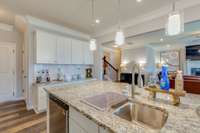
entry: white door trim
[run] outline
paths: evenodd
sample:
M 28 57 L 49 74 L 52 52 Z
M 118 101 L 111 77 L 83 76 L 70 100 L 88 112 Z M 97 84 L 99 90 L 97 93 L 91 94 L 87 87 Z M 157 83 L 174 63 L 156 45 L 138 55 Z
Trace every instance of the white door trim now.
M 16 87 L 17 81 L 16 83 L 17 77 L 17 73 L 16 72 L 17 68 L 16 59 L 17 61 L 16 56 L 16 44 L 15 43 L 5 42 L 0 42 L 0 46 L 10 47 L 14 50 L 13 53 L 14 54 L 13 57 L 13 68 L 12 68 L 14 76 L 13 77 L 13 91 L 12 89 L 13 93 L 13 97 L 12 97 L 8 99 L 3 99 L 3 101 L 0 101 L 1 102 L 8 101 L 12 101 L 17 99 L 16 96 Z

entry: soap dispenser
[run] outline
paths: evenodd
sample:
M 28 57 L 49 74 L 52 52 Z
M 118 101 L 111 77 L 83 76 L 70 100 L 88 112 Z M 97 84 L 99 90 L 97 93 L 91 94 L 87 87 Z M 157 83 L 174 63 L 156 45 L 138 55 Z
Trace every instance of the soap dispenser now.
M 178 92 L 182 92 L 184 87 L 183 77 L 182 72 L 183 71 L 177 71 L 177 73 L 175 81 L 175 91 Z
M 170 87 L 170 82 L 168 76 L 168 66 L 167 65 L 163 65 L 162 68 L 162 74 L 160 82 L 160 88 L 163 90 L 169 91 Z

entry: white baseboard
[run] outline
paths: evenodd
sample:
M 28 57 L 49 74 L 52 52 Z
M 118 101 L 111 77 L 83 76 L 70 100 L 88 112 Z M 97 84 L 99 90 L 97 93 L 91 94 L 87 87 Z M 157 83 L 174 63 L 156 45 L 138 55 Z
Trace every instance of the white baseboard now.
M 25 100 L 25 98 L 23 97 L 15 97 L 11 99 L 4 99 L 0 101 L 0 103 L 8 102 L 17 101 Z

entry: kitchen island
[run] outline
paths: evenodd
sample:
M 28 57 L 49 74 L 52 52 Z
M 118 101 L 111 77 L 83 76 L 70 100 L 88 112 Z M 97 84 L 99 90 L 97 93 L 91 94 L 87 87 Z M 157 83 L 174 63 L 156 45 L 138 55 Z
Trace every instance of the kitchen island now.
M 66 86 L 58 89 L 58 88 L 47 90 L 50 95 L 53 95 L 62 101 L 69 106 L 69 122 L 72 117 L 72 122 L 74 117 L 75 116 L 84 117 L 82 120 L 88 119 L 90 123 L 88 125 L 90 128 L 93 124 L 97 130 L 90 132 L 93 133 L 136 133 L 158 133 L 156 132 L 163 133 L 200 133 L 200 117 L 197 115 L 196 110 L 200 105 L 200 95 L 187 94 L 185 97 L 181 98 L 181 104 L 177 107 L 170 104 L 167 100 L 162 100 L 163 95 L 158 96 L 159 98 L 153 101 L 148 98 L 148 93 L 143 89 L 136 89 L 141 94 L 135 97 L 136 100 L 146 104 L 164 109 L 168 112 L 168 118 L 164 126 L 160 129 L 154 129 L 150 127 L 137 122 L 130 122 L 119 117 L 113 114 L 113 109 L 106 111 L 102 111 L 98 110 L 93 107 L 86 104 L 82 102 L 84 98 L 101 94 L 107 92 L 114 92 L 122 94 L 127 87 L 127 84 L 121 83 L 116 83 L 108 81 L 90 81 L 82 83 L 70 85 L 66 85 Z M 77 128 L 74 124 L 69 124 L 70 133 L 75 133 L 70 128 Z M 80 119 L 77 123 L 83 128 L 87 126 L 81 126 L 81 121 Z M 77 133 L 82 133 L 82 131 L 77 130 Z M 82 121 L 82 124 L 84 124 L 84 121 Z M 91 131 L 84 131 L 87 132 Z M 166 98 L 166 96 L 163 97 Z

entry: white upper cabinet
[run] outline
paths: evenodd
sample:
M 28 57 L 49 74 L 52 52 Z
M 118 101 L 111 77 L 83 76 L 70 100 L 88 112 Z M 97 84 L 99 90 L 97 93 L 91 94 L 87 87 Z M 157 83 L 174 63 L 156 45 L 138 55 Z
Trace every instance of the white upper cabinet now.
M 93 53 L 94 52 L 90 50 L 90 44 L 86 42 L 84 42 L 84 64 L 93 64 L 94 62 Z
M 57 64 L 70 64 L 72 63 L 71 58 L 71 39 L 64 37 L 58 37 L 57 40 Z
M 52 64 L 56 64 L 57 60 L 57 37 L 55 35 L 40 31 L 37 31 L 35 35 L 36 39 L 35 38 L 36 44 L 36 63 L 43 63 Z
M 83 45 L 84 45 L 82 41 L 76 40 L 73 39 L 72 42 L 72 64 L 84 64 L 84 49 Z
M 89 43 L 84 41 L 73 39 L 52 34 L 38 30 L 38 31 L 35 32 L 35 63 L 40 64 L 88 64 L 93 64 L 94 60 L 93 56 L 93 52 L 89 50 Z

